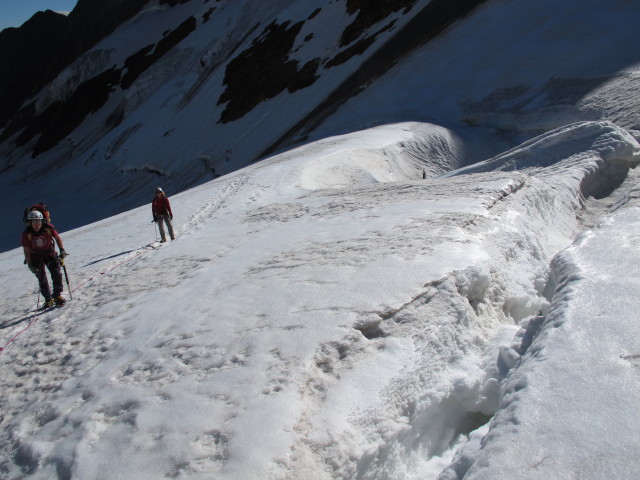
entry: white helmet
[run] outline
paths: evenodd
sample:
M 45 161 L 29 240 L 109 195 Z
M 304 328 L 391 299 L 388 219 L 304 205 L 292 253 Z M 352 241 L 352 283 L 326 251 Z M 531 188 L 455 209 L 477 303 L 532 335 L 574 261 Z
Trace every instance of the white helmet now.
M 43 221 L 43 215 L 40 211 L 36 210 L 33 210 L 28 213 L 27 218 L 28 221 L 37 220 Z

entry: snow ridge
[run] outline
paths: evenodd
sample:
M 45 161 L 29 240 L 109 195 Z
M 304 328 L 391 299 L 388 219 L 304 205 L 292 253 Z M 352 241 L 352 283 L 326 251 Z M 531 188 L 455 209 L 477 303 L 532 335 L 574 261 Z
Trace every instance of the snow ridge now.
M 637 182 L 638 142 L 610 123 L 566 127 L 500 157 L 491 171 L 463 168 L 451 176 L 422 178 L 415 151 L 440 151 L 443 129 L 428 125 L 391 125 L 309 144 L 172 197 L 178 239 L 158 249 L 148 248 L 154 232 L 146 206 L 64 234 L 74 298 L 65 308 L 39 315 L 32 327 L 0 355 L 2 419 L 0 471 L 10 478 L 22 475 L 38 478 L 158 478 L 171 477 L 361 479 L 388 478 L 497 478 L 514 461 L 517 469 L 530 463 L 565 469 L 563 457 L 554 457 L 555 445 L 527 459 L 520 452 L 498 455 L 508 445 L 524 442 L 532 452 L 539 436 L 529 419 L 538 419 L 548 397 L 562 404 L 563 393 L 549 384 L 547 367 L 563 371 L 562 383 L 578 382 L 564 352 L 587 345 L 577 334 L 575 319 L 590 315 L 578 303 L 598 295 L 582 286 L 603 284 L 614 267 L 579 253 L 611 240 L 610 232 L 621 228 L 622 255 L 633 255 Z M 0 324 L 0 333 L 7 339 L 29 319 L 23 308 L 35 299 L 33 276 L 15 261 L 17 251 L 0 255 L 0 266 L 13 281 L 3 283 L 9 301 L 2 301 L 11 319 Z M 615 368 L 634 369 L 639 348 L 610 338 Z M 610 291 L 618 298 L 633 298 L 634 281 L 625 281 Z M 621 300 L 620 331 L 636 328 L 623 315 L 633 307 Z M 573 423 L 566 421 L 551 439 L 565 442 Z M 626 391 L 635 384 L 627 369 L 624 383 L 616 387 Z M 572 239 L 598 219 L 604 226 Z M 595 442 L 588 447 L 595 458 L 602 447 Z M 622 258 L 609 256 L 619 272 Z M 527 159 L 514 171 L 513 160 Z M 595 319 L 583 328 L 597 328 Z M 605 197 L 584 196 L 597 191 Z

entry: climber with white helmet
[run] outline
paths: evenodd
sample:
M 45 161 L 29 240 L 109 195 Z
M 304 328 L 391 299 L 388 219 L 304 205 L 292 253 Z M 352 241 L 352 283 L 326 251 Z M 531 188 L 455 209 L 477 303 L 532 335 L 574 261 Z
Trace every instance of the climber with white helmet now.
M 62 297 L 63 285 L 61 267 L 61 262 L 67 255 L 59 234 L 51 224 L 45 223 L 43 214 L 37 210 L 28 211 L 27 218 L 28 227 L 23 231 L 21 238 L 21 244 L 24 250 L 25 262 L 38 279 L 40 291 L 44 299 L 44 309 L 55 305 L 60 306 L 64 305 L 67 301 Z M 53 285 L 53 294 L 50 288 L 44 266 L 49 270 Z M 60 251 L 59 256 L 55 249 L 56 243 Z

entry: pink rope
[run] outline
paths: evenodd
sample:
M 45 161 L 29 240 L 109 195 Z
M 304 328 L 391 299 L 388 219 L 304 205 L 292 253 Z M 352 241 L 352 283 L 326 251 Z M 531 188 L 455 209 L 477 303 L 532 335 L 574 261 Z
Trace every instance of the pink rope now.
M 104 271 L 90 278 L 80 285 L 71 291 L 71 293 L 74 293 L 82 288 L 91 282 L 100 275 L 106 274 L 116 269 L 124 264 L 129 262 L 141 255 L 150 251 L 147 247 L 140 250 L 134 255 L 118 263 Z M 0 347 L 0 352 L 2 352 L 11 344 L 21 335 L 30 328 L 31 328 L 35 321 L 38 315 L 36 311 L 30 319 L 29 323 L 26 327 L 17 333 L 2 347 Z
M 37 316 L 37 312 L 35 313 L 34 313 L 30 320 L 28 325 L 22 330 L 17 333 L 2 347 L 0 347 L 0 352 L 4 351 L 15 339 L 31 327 L 35 322 L 35 320 Z

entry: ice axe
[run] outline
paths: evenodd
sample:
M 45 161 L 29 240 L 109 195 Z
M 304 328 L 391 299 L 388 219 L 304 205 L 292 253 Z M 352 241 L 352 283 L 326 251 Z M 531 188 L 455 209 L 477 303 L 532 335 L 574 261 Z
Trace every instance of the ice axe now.
M 67 285 L 69 293 L 69 299 L 72 300 L 72 296 L 70 287 L 68 275 L 66 267 L 64 262 L 64 258 L 60 258 L 60 262 L 64 272 L 65 278 Z

